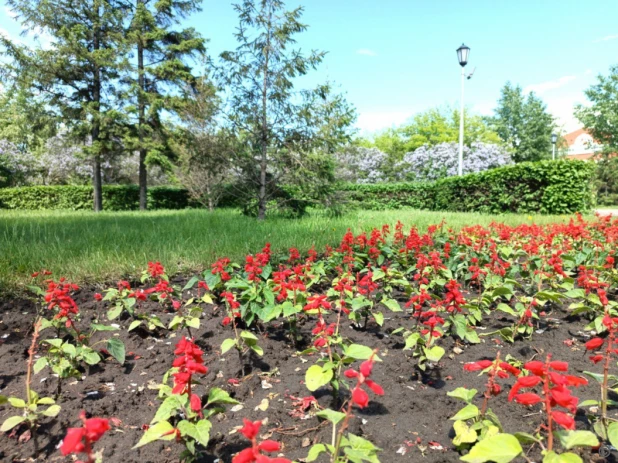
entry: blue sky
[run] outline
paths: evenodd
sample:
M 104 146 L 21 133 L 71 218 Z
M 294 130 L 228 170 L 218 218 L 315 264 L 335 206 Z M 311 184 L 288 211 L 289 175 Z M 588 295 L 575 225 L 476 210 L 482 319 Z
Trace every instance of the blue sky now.
M 607 73 L 610 65 L 618 63 L 618 3 L 614 0 L 466 0 L 304 0 L 305 12 L 303 19 L 310 27 L 307 32 L 299 36 L 298 46 L 304 50 L 316 49 L 329 51 L 322 68 L 300 82 L 304 87 L 328 80 L 334 81 L 358 110 L 358 128 L 367 133 L 402 123 L 416 113 L 438 105 L 459 105 L 459 67 L 454 50 L 464 41 L 471 49 L 468 71 L 477 68 L 472 80 L 466 82 L 466 106 L 479 114 L 492 114 L 501 88 L 508 79 L 538 93 L 568 131 L 578 126 L 572 115 L 573 104 L 586 101 L 583 90 L 593 83 L 597 74 Z M 203 11 L 186 21 L 210 40 L 209 48 L 212 55 L 235 47 L 233 33 L 238 21 L 230 0 L 203 0 Z M 20 27 L 10 16 L 0 0 L 0 32 L 17 37 Z M 289 0 L 288 5 L 293 8 L 300 2 Z

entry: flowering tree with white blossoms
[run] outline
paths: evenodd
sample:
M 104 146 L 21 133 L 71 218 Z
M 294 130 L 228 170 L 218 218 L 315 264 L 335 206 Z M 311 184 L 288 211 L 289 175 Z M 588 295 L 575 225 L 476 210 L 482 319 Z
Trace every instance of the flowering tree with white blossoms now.
M 338 163 L 337 173 L 340 179 L 350 182 L 357 183 L 374 183 L 383 182 L 388 180 L 386 170 L 388 163 L 388 155 L 376 148 L 371 148 L 355 146 L 349 146 L 344 150 L 336 154 Z
M 458 174 L 458 163 L 459 147 L 457 143 L 441 143 L 434 146 L 423 146 L 412 152 L 407 153 L 401 162 L 397 164 L 395 170 L 398 174 L 400 180 L 415 181 L 433 181 Z M 482 171 L 511 164 L 512 161 L 506 149 L 498 145 L 479 142 L 475 142 L 469 147 L 464 145 L 463 160 L 463 174 Z

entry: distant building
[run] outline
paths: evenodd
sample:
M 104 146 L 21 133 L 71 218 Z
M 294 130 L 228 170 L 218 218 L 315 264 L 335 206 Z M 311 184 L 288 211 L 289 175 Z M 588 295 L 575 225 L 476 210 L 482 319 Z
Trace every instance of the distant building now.
M 601 150 L 601 145 L 597 143 L 589 133 L 585 129 L 581 128 L 565 135 L 563 135 L 568 147 L 567 156 L 568 159 L 582 159 L 584 160 L 589 159 Z

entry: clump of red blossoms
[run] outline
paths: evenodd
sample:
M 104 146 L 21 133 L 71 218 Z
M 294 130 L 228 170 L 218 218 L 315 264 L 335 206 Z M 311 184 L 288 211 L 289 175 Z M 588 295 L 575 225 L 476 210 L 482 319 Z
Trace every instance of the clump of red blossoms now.
M 83 422 L 83 426 L 79 428 L 69 428 L 60 448 L 61 453 L 65 456 L 74 453 L 74 454 L 85 453 L 88 459 L 85 463 L 95 463 L 95 457 L 92 448 L 92 444 L 98 441 L 107 431 L 111 429 L 107 419 L 99 418 L 93 418 L 87 419 L 85 411 L 80 412 L 80 418 Z M 78 460 L 74 463 L 84 463 Z
M 573 395 L 569 387 L 584 385 L 588 383 L 586 379 L 576 376 L 561 374 L 568 371 L 568 363 L 561 361 L 552 361 L 549 353 L 545 362 L 537 361 L 527 362 L 524 366 L 532 375 L 519 377 L 509 393 L 509 401 L 514 400 L 522 405 L 529 406 L 539 403 L 543 403 L 545 413 L 547 417 L 547 423 L 541 426 L 548 432 L 548 450 L 552 450 L 554 425 L 558 424 L 565 429 L 572 430 L 576 427 L 573 415 L 576 411 L 579 399 Z M 540 393 L 530 392 L 519 393 L 521 389 L 532 389 L 536 387 L 541 387 Z M 570 414 L 554 408 L 559 407 L 566 409 Z
M 192 392 L 191 388 L 192 384 L 192 374 L 206 374 L 208 370 L 204 363 L 202 356 L 204 352 L 192 341 L 183 336 L 181 340 L 176 344 L 176 348 L 174 354 L 178 356 L 173 362 L 173 367 L 179 368 L 177 372 L 173 374 L 174 380 L 173 394 L 188 394 L 190 401 L 190 406 L 193 411 L 200 412 L 202 407 L 200 397 Z
M 498 378 L 506 379 L 511 375 L 515 377 L 519 376 L 521 372 L 519 369 L 508 363 L 500 360 L 500 352 L 498 352 L 495 360 L 482 360 L 475 362 L 464 364 L 464 370 L 470 372 L 479 371 L 487 373 L 488 379 L 486 385 L 486 389 L 484 393 L 484 399 L 480 414 L 482 416 L 484 416 L 487 410 L 488 402 L 491 397 L 498 395 L 501 391 L 501 387 L 497 382 Z
M 315 310 L 320 316 L 323 310 L 331 310 L 331 303 L 327 299 L 327 295 L 314 295 L 309 297 L 306 304 L 302 310 L 313 313 Z
M 261 452 L 269 453 L 281 451 L 281 444 L 273 440 L 264 440 L 258 443 L 257 437 L 262 424 L 261 420 L 253 422 L 245 418 L 244 425 L 239 431 L 252 442 L 252 446 L 239 452 L 232 460 L 232 463 L 291 463 L 291 461 L 285 458 L 269 457 Z
M 59 282 L 55 282 L 51 280 L 47 281 L 48 286 L 44 297 L 48 310 L 58 309 L 58 311 L 54 318 L 57 319 L 66 317 L 68 319 L 66 323 L 67 329 L 73 324 L 71 317 L 79 313 L 78 307 L 70 293 L 79 289 L 79 287 L 75 284 L 66 282 L 65 278 L 60 278 Z
M 229 258 L 222 258 L 218 260 L 211 266 L 213 275 L 220 275 L 221 280 L 225 282 L 230 280 L 231 276 L 227 270 L 226 271 L 227 267 L 231 262 Z
M 348 378 L 356 378 L 357 382 L 355 386 L 352 390 L 352 402 L 360 408 L 363 408 L 367 406 L 369 401 L 369 396 L 362 386 L 365 385 L 377 395 L 384 395 L 384 391 L 382 387 L 370 379 L 375 359 L 376 352 L 374 351 L 369 359 L 361 363 L 359 371 L 351 369 L 345 370 L 344 375 Z
M 241 313 L 239 309 L 241 305 L 236 299 L 234 294 L 230 292 L 222 292 L 221 297 L 225 299 L 229 308 L 229 312 L 231 316 L 227 316 L 223 318 L 222 323 L 223 327 L 228 325 L 236 318 L 241 318 Z
M 159 262 L 148 262 L 148 271 L 149 275 L 153 278 L 161 277 L 161 276 L 165 275 L 165 270 L 161 263 Z

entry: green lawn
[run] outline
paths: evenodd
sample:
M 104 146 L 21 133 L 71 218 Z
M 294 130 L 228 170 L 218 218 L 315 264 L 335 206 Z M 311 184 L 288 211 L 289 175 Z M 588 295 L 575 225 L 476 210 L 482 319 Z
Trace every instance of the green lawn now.
M 455 229 L 474 224 L 486 225 L 495 220 L 514 225 L 527 222 L 547 223 L 566 220 L 567 216 L 543 216 L 511 215 L 493 216 L 478 214 L 432 212 L 409 210 L 387 211 L 355 211 L 338 218 L 331 218 L 317 212 L 301 219 L 275 218 L 262 222 L 243 216 L 233 210 L 219 210 L 211 213 L 203 210 L 184 210 L 180 211 L 126 212 L 107 212 L 96 214 L 91 212 L 49 211 L 40 212 L 0 211 L 0 287 L 12 289 L 28 280 L 30 273 L 42 268 L 51 269 L 56 277 L 64 276 L 79 283 L 112 280 L 124 275 L 136 275 L 144 268 L 149 260 L 160 260 L 171 274 L 205 268 L 216 258 L 224 256 L 240 261 L 245 254 L 259 251 L 266 242 L 270 242 L 275 253 L 283 253 L 292 245 L 305 252 L 314 243 L 319 251 L 326 244 L 337 244 L 348 227 L 357 232 L 387 223 L 393 225 L 400 219 L 407 227 L 414 224 L 423 229 L 444 219 Z

